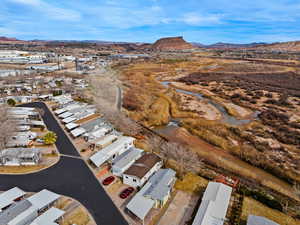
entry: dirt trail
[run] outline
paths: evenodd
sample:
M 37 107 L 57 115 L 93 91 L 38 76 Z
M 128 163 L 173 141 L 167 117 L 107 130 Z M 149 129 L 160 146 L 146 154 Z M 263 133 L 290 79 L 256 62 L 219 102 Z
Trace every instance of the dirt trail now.
M 220 149 L 209 144 L 195 136 L 190 134 L 185 128 L 181 128 L 174 129 L 164 130 L 163 135 L 169 139 L 183 144 L 187 146 L 194 151 L 198 153 L 201 157 L 210 162 L 220 167 L 240 175 L 243 177 L 249 178 L 257 181 L 261 184 L 274 190 L 290 197 L 299 201 L 300 199 L 295 195 L 293 187 L 284 181 L 279 179 L 263 170 L 253 166 L 247 163 L 232 155 L 224 150 Z

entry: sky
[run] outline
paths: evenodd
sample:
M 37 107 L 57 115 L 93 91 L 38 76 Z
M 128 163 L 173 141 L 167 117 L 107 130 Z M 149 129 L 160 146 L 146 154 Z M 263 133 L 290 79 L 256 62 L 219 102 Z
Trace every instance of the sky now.
M 208 44 L 219 42 L 239 43 L 262 42 L 279 42 L 300 40 L 300 0 L 0 0 L 0 36 L 14 37 L 24 40 L 40 39 L 45 40 L 94 40 L 140 42 L 153 42 L 161 37 L 178 36 L 183 36 L 187 41 Z

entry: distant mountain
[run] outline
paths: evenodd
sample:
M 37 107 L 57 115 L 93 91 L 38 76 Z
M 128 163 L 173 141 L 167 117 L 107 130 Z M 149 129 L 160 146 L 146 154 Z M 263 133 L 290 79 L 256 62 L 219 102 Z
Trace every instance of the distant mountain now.
M 246 48 L 253 48 L 265 45 L 268 43 L 257 43 L 241 44 L 227 43 L 219 42 L 211 45 L 206 45 L 199 43 L 193 43 L 193 45 L 201 48 L 205 48 L 220 49 L 229 49 Z
M 0 41 L 17 41 L 19 40 L 15 38 L 3 37 L 5 36 L 0 36 Z
M 290 42 L 285 42 L 269 44 L 264 45 L 260 46 L 259 45 L 259 49 L 273 50 L 276 51 L 300 51 L 300 41 L 292 41 Z
M 151 50 L 160 51 L 180 50 L 184 50 L 196 48 L 193 45 L 187 42 L 181 36 L 179 37 L 170 37 L 162 38 L 158 40 L 153 44 L 150 47 Z

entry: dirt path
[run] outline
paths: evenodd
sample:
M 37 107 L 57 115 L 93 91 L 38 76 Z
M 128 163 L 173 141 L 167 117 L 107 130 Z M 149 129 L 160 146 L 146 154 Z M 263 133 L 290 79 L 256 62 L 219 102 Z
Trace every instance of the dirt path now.
M 295 194 L 292 186 L 270 174 L 263 170 L 253 166 L 247 163 L 232 155 L 224 150 L 220 149 L 209 144 L 195 136 L 191 134 L 183 128 L 164 130 L 163 135 L 169 139 L 173 141 L 181 143 L 187 146 L 194 151 L 198 153 L 201 157 L 210 162 L 218 166 L 227 170 L 235 173 L 247 178 L 258 181 L 261 184 L 274 190 L 290 197 L 299 201 L 300 199 Z

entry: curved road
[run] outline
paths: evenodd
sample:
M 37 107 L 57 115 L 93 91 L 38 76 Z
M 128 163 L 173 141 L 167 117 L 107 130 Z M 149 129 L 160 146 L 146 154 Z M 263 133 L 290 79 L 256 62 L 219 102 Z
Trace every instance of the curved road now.
M 86 207 L 93 217 L 98 225 L 126 225 L 128 224 L 93 174 L 86 164 L 82 159 L 78 158 L 79 154 L 76 149 L 45 104 L 37 102 L 38 103 L 30 103 L 22 106 L 33 107 L 38 107 L 44 110 L 43 118 L 49 130 L 54 131 L 58 137 L 56 145 L 60 153 L 64 155 L 56 165 L 40 172 L 26 175 L 0 175 L 0 190 L 6 190 L 11 188 L 17 186 L 28 192 L 37 192 L 45 188 L 60 194 L 72 197 L 81 202 Z M 76 156 L 74 157 L 67 157 L 69 156 Z

